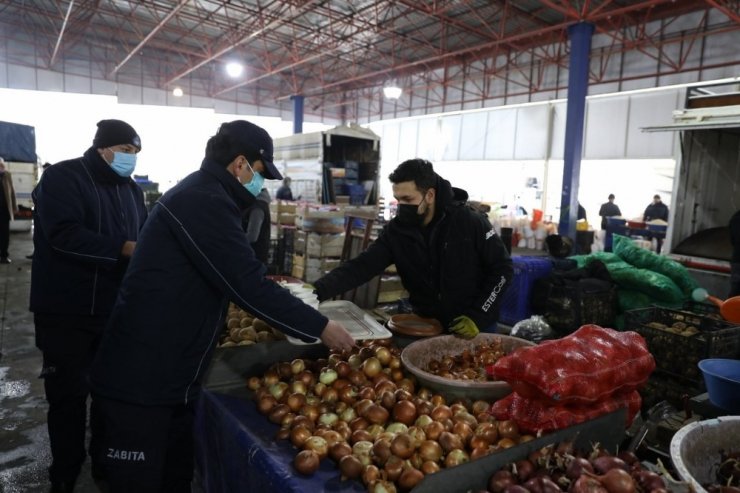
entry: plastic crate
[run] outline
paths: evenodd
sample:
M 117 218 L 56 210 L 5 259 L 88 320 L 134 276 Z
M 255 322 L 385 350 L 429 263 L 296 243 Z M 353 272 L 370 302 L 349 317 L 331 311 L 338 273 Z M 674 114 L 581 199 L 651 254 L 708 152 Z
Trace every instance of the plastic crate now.
M 656 404 L 662 401 L 667 401 L 672 405 L 678 409 L 684 409 L 683 400 L 686 395 L 690 397 L 703 393 L 705 389 L 703 382 L 700 384 L 691 380 L 685 379 L 663 371 L 656 371 L 651 374 L 648 380 L 639 391 L 643 401 L 641 406 L 642 410 L 647 411 Z
M 708 358 L 737 358 L 740 354 L 740 325 L 689 312 L 656 307 L 641 309 L 625 312 L 625 330 L 634 330 L 645 338 L 649 351 L 653 354 L 658 369 L 687 379 L 698 385 L 703 385 L 702 375 L 697 365 L 700 360 Z
M 725 320 L 721 317 L 719 308 L 717 305 L 710 303 L 699 302 L 692 300 L 684 302 L 682 309 L 696 314 L 702 315 L 719 320 Z
M 534 283 L 538 279 L 548 276 L 552 270 L 552 263 L 548 257 L 524 256 L 512 256 L 514 274 L 511 283 L 504 293 L 500 304 L 499 321 L 507 325 L 511 325 L 528 318 L 532 315 L 531 304 L 531 295 Z

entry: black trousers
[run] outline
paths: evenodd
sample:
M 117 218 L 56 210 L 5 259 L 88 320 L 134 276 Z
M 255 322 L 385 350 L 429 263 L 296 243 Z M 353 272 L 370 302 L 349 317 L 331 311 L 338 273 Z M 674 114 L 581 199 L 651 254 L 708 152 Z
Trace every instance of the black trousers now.
M 194 447 L 193 430 L 195 403 L 173 406 L 141 406 L 110 399 L 93 394 L 92 413 L 101 426 L 94 429 L 100 436 L 94 436 L 96 449 L 92 450 L 93 460 L 102 465 L 110 493 L 190 493 L 194 464 Z
M 8 251 L 10 234 L 9 228 L 10 220 L 6 213 L 4 216 L 0 211 L 0 258 L 6 258 L 10 255 Z M 5 204 L 0 204 L 1 207 Z
M 43 353 L 43 368 L 41 374 L 49 407 L 47 415 L 47 423 L 52 455 L 52 463 L 49 469 L 49 477 L 52 482 L 63 482 L 74 481 L 78 476 L 86 455 L 87 401 L 89 394 L 89 370 L 97 349 L 105 320 L 98 318 L 73 317 L 46 315 L 35 315 L 36 343 Z M 90 427 L 94 430 L 97 424 L 91 417 Z

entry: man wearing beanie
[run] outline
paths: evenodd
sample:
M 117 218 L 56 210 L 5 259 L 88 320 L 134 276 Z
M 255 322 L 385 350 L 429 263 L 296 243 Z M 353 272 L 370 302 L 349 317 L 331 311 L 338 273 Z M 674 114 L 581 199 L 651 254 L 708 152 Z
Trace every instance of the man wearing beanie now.
M 200 393 L 200 382 L 224 326 L 227 304 L 231 301 L 282 332 L 311 343 L 320 340 L 332 349 L 347 350 L 355 344 L 343 325 L 329 319 L 265 277 L 266 267 L 257 259 L 241 226 L 243 212 L 254 204 L 265 179 L 282 179 L 273 162 L 273 141 L 265 130 L 242 119 L 224 124 L 208 142 L 200 169 L 183 179 L 156 203 L 142 231 L 136 251 L 119 293 L 91 371 L 92 415 L 103 424 L 92 431 L 111 492 L 190 492 L 194 460 L 193 413 Z
M 116 298 L 121 281 L 137 242 L 139 231 L 147 216 L 143 193 L 131 178 L 142 143 L 134 128 L 121 120 L 103 120 L 98 122 L 93 144 L 81 157 L 61 162 L 46 169 L 33 192 L 35 225 L 30 304 L 36 331 L 36 344 L 43 354 L 42 376 L 49 408 L 47 416 L 52 458 L 49 474 L 53 492 L 72 492 L 86 454 L 85 443 L 89 370 L 107 320 Z M 93 475 L 100 470 L 93 461 Z M 91 420 L 91 429 L 97 424 Z

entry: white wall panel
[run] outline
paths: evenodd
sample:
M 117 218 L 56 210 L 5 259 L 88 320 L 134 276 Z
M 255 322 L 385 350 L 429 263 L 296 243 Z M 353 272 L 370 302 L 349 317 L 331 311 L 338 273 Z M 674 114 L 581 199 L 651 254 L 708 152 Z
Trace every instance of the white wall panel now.
M 141 104 L 142 100 L 142 88 L 140 87 L 127 84 L 122 84 L 118 83 L 117 94 L 119 102 L 125 104 Z
M 398 162 L 400 129 L 400 123 L 396 122 L 385 125 L 385 126 L 381 143 L 381 152 L 383 163 L 393 163 Z
M 441 159 L 444 160 L 454 161 L 459 159 L 460 141 L 462 122 L 462 116 L 458 114 L 454 115 L 449 115 L 441 117 L 440 137 L 444 150 Z
M 14 89 L 36 89 L 35 70 L 27 67 L 10 64 L 8 66 L 8 87 Z
M 418 139 L 418 119 L 406 120 L 408 121 L 401 122 L 399 132 L 399 153 L 398 158 L 399 162 L 407 159 L 411 159 L 417 157 Z
M 514 158 L 526 160 L 535 159 L 545 159 L 547 154 L 547 144 L 549 121 L 549 105 L 543 104 L 541 105 L 531 105 L 518 108 L 516 124 L 515 145 Z
M 462 116 L 462 126 L 460 140 L 460 145 L 459 160 L 480 160 L 484 159 L 486 139 L 486 129 L 488 117 L 487 112 L 479 112 L 467 113 Z
M 6 63 L 2 62 L 0 62 L 0 85 L 7 87 L 8 85 L 8 67 Z
M 610 98 L 596 98 L 588 101 L 586 116 L 584 124 L 584 136 L 583 159 L 620 159 L 625 156 L 626 124 L 628 115 L 629 99 L 627 95 Z
M 642 131 L 641 127 L 670 123 L 672 119 L 672 111 L 683 106 L 683 90 L 674 89 L 663 92 L 653 92 L 641 94 L 634 94 L 630 96 L 630 110 L 629 119 L 626 124 L 627 132 L 627 156 L 631 158 L 654 158 L 671 157 L 674 153 L 674 140 L 676 136 L 674 132 L 667 132 L 647 133 Z
M 510 108 L 506 109 L 490 110 L 486 134 L 485 159 L 494 160 L 504 160 L 513 159 L 514 155 L 514 146 L 516 134 L 516 126 L 517 112 L 515 108 Z
M 64 77 L 65 92 L 70 92 L 86 94 L 90 94 L 90 78 L 85 76 L 74 75 L 67 73 Z
M 429 160 L 433 162 L 439 160 L 443 153 L 443 146 L 439 144 L 442 142 L 439 137 L 440 119 L 437 117 L 423 118 L 418 120 L 418 140 L 416 148 L 417 157 Z
M 39 90 L 60 92 L 64 91 L 64 78 L 62 73 L 45 70 L 37 70 L 37 81 Z
M 143 104 L 152 105 L 167 105 L 167 92 L 161 89 L 143 88 Z
M 93 94 L 100 95 L 116 95 L 117 91 L 117 85 L 115 82 L 111 81 L 96 79 L 92 79 L 92 90 Z
M 552 126 L 553 124 L 551 140 L 550 158 L 562 160 L 564 155 L 564 147 L 565 125 L 567 113 L 567 106 L 564 101 L 553 104 Z

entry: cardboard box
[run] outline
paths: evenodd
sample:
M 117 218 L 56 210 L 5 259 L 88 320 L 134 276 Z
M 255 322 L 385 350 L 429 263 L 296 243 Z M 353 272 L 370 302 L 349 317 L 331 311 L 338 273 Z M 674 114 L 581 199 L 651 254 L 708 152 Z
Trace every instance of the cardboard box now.
M 288 201 L 284 201 L 280 200 L 282 201 L 278 201 L 277 208 L 277 212 L 281 213 L 296 214 L 297 206 L 297 202 Z
M 291 273 L 292 276 L 300 279 L 304 279 L 304 266 L 300 265 L 293 264 L 292 268 Z
M 294 254 L 293 257 L 292 265 L 295 267 L 296 266 L 304 267 L 306 264 L 306 257 L 302 255 Z
M 344 247 L 345 235 L 343 234 L 326 234 L 321 236 L 321 257 L 339 257 L 342 255 L 342 251 Z

